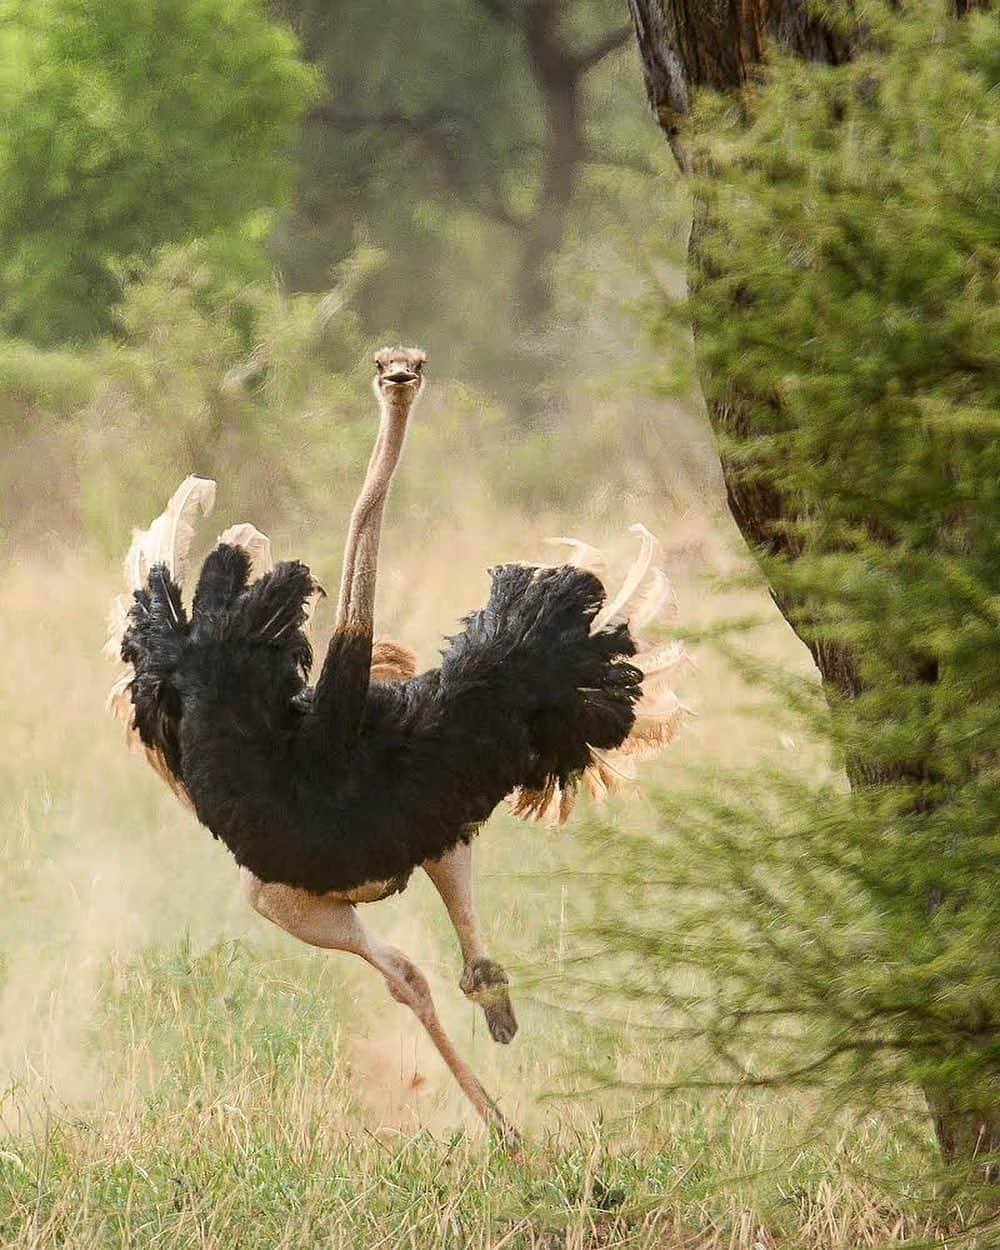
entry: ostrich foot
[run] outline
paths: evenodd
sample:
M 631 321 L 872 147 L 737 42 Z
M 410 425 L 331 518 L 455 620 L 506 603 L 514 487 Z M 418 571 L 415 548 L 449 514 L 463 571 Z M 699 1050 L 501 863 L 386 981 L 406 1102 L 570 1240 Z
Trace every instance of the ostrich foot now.
M 427 860 L 422 865 L 444 901 L 461 946 L 464 968 L 459 985 L 464 994 L 482 1007 L 491 1036 L 497 1043 L 508 1044 L 516 1034 L 518 1025 L 507 991 L 508 976 L 502 967 L 487 957 L 479 933 L 472 888 L 472 848 L 469 842 L 460 842 L 435 860 Z
M 509 978 L 502 966 L 484 957 L 471 960 L 465 967 L 460 983 L 461 990 L 468 998 L 481 1006 L 492 1038 L 500 1044 L 509 1044 L 519 1028 L 507 989 Z

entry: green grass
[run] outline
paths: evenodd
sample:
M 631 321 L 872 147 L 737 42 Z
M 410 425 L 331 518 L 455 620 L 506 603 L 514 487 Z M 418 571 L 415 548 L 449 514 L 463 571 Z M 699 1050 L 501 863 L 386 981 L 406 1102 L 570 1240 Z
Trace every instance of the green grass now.
M 100 710 L 111 667 L 99 657 L 102 614 L 115 580 L 104 569 L 35 563 L 5 570 L 5 607 L 0 623 L 0 892 L 0 1246 L 303 1249 L 309 1247 L 708 1247 L 821 1250 L 894 1244 L 961 1229 L 960 1218 L 935 1206 L 929 1133 L 904 1132 L 897 1117 L 845 1108 L 832 1122 L 806 1094 L 650 1096 L 627 1087 L 669 1080 L 675 1061 L 638 1017 L 609 1033 L 562 1001 L 562 973 L 578 955 L 574 927 L 588 912 L 586 844 L 570 828 L 558 835 L 495 816 L 477 848 L 478 891 L 488 950 L 516 974 L 520 1033 L 509 1049 L 492 1044 L 479 1014 L 458 992 L 459 957 L 443 909 L 419 876 L 404 895 L 363 911 L 364 918 L 427 970 L 445 1027 L 525 1135 L 523 1157 L 506 1158 L 474 1118 L 415 1022 L 361 961 L 307 949 L 266 925 L 241 901 L 230 857 L 181 808 L 139 759 L 125 757 L 118 729 Z M 558 523 L 493 518 L 470 531 L 400 550 L 386 592 L 382 619 L 432 657 L 434 637 L 482 593 L 481 565 L 517 533 L 516 555 Z M 784 740 L 774 720 L 740 712 L 748 698 L 736 679 L 706 656 L 691 689 L 702 713 L 655 776 L 667 785 L 691 764 L 744 762 L 797 749 L 806 768 L 822 768 L 822 753 Z M 611 1058 L 623 1086 L 586 1097 L 569 1096 L 599 1048 Z M 686 617 L 705 619 L 734 605 L 714 604 L 693 579 L 681 588 Z M 771 628 L 761 646 L 797 665 L 804 662 L 786 634 Z M 970 1235 L 946 1244 L 986 1248 L 991 1234 Z M 425 590 L 416 606 L 402 589 L 419 574 Z M 621 820 L 643 820 L 642 804 L 624 805 Z M 427 548 L 448 556 L 428 563 Z

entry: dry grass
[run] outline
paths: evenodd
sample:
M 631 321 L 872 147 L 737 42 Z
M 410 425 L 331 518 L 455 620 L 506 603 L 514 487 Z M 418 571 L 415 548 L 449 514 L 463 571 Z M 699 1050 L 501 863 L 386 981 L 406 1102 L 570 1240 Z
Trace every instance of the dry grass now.
M 365 916 L 427 969 L 446 1025 L 528 1138 L 524 1159 L 513 1164 L 491 1147 L 410 1018 L 359 961 L 307 950 L 266 926 L 241 904 L 231 861 L 139 761 L 124 756 L 117 728 L 101 711 L 110 668 L 100 657 L 104 609 L 116 581 L 112 571 L 62 553 L 46 563 L 39 554 L 5 569 L 0 636 L 1 979 L 0 986 L 0 1244 L 12 1247 L 438 1247 L 666 1247 L 819 1250 L 898 1243 L 928 1228 L 903 1180 L 919 1162 L 919 1149 L 875 1116 L 810 1126 L 808 1100 L 687 1098 L 640 1108 L 622 1094 L 583 1103 L 546 1097 L 570 1084 L 574 1057 L 597 1043 L 582 1019 L 528 995 L 517 1000 L 522 1030 L 512 1048 L 497 1048 L 457 989 L 458 958 L 443 912 L 423 879 Z M 382 625 L 432 663 L 438 637 L 485 592 L 484 566 L 499 559 L 538 557 L 545 535 L 581 529 L 563 518 L 504 515 L 457 505 L 439 527 L 396 521 L 386 541 Z M 557 877 L 581 861 L 571 828 L 557 838 L 499 815 L 479 841 L 477 877 L 488 947 L 512 969 L 557 968 L 570 949 L 577 899 Z M 823 768 L 822 750 L 793 740 L 715 655 L 706 650 L 689 693 L 700 714 L 656 776 L 667 785 L 689 768 L 793 757 L 804 770 Z M 806 661 L 761 594 L 713 592 L 701 579 L 733 559 L 719 530 L 692 516 L 659 521 L 671 546 L 685 622 L 703 624 L 739 609 L 768 617 L 755 646 L 805 671 Z M 622 1067 L 669 1078 L 672 1058 L 642 1036 L 629 1040 Z M 336 584 L 336 560 L 315 535 L 304 552 L 328 584 Z M 622 521 L 657 519 L 640 497 Z M 592 518 L 586 537 L 618 540 Z

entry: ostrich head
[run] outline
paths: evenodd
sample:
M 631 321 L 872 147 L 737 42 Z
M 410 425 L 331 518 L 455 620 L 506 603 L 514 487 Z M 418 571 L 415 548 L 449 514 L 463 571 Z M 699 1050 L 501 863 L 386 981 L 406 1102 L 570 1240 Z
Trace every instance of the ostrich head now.
M 376 396 L 380 402 L 396 410 L 409 410 L 423 387 L 422 369 L 427 355 L 420 349 L 397 346 L 381 348 L 374 356 L 375 374 L 373 385 Z

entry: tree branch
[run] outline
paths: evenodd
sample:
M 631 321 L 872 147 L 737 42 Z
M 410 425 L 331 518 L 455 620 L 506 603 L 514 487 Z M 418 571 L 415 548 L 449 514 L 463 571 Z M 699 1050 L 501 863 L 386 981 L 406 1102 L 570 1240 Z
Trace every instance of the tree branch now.
M 602 61 L 612 52 L 623 46 L 632 36 L 633 30 L 632 26 L 625 26 L 607 34 L 588 49 L 574 56 L 574 62 L 577 72 L 585 73 Z
M 451 191 L 462 199 L 469 207 L 509 229 L 522 233 L 529 224 L 508 209 L 494 193 L 473 194 L 474 190 L 462 175 L 459 160 L 438 128 L 443 125 L 466 128 L 474 124 L 471 119 L 453 111 L 438 109 L 414 115 L 393 111 L 371 114 L 344 112 L 326 102 L 312 107 L 306 120 L 316 121 L 350 133 L 368 129 L 401 131 L 424 145 L 436 159 L 443 178 Z

